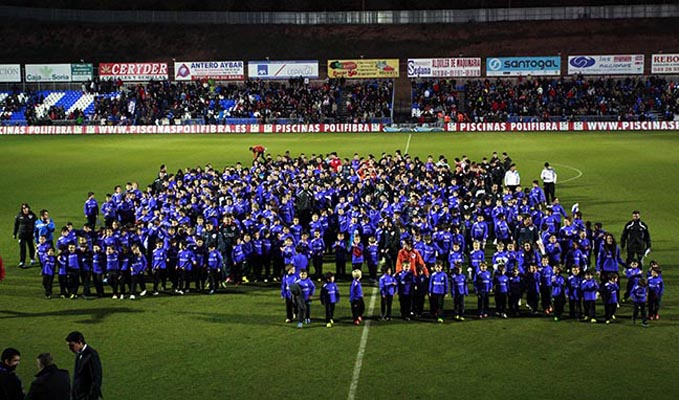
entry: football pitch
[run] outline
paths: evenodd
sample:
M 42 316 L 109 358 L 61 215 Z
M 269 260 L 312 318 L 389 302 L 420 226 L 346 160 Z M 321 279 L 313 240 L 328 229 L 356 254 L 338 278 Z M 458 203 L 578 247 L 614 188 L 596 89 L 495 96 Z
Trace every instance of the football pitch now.
M 104 370 L 103 390 L 105 399 L 281 399 L 296 398 L 339 399 L 524 398 L 528 399 L 633 398 L 665 399 L 676 398 L 679 367 L 679 322 L 675 286 L 679 284 L 677 235 L 679 224 L 677 181 L 679 174 L 679 137 L 674 133 L 529 133 L 525 134 L 387 133 L 379 134 L 317 134 L 78 136 L 0 136 L 2 183 L 0 194 L 0 250 L 8 275 L 0 287 L 0 347 L 17 347 L 24 358 L 17 371 L 27 390 L 36 372 L 33 359 L 41 352 L 51 351 L 60 367 L 73 371 L 73 357 L 63 340 L 71 330 L 82 330 L 89 344 L 100 352 Z M 406 150 L 415 157 L 446 155 L 450 161 L 465 154 L 477 162 L 494 151 L 508 152 L 518 167 L 524 186 L 538 177 L 545 161 L 550 161 L 560 176 L 556 191 L 566 209 L 578 202 L 585 221 L 599 222 L 618 239 L 634 208 L 649 226 L 654 246 L 650 258 L 661 262 L 666 289 L 659 320 L 646 329 L 631 324 L 632 307 L 625 303 L 618 311 L 618 321 L 612 325 L 559 321 L 539 317 L 502 320 L 468 318 L 463 322 L 399 321 L 384 322 L 376 319 L 357 327 L 352 325 L 346 281 L 340 285 L 342 299 L 335 313 L 337 324 L 329 330 L 322 321 L 323 309 L 316 297 L 312 306 L 312 324 L 300 330 L 284 322 L 285 311 L 278 284 L 250 284 L 224 289 L 216 296 L 199 295 L 146 297 L 137 301 L 104 299 L 86 300 L 44 299 L 39 268 L 17 269 L 19 247 L 10 235 L 21 202 L 29 202 L 34 212 L 47 208 L 58 229 L 70 220 L 79 228 L 86 221 L 81 211 L 89 190 L 95 192 L 100 203 L 115 185 L 136 180 L 142 189 L 155 179 L 160 164 L 166 164 L 169 172 L 210 163 L 218 170 L 240 161 L 248 166 L 252 156 L 247 147 L 262 143 L 273 156 L 289 150 L 292 156 L 338 152 L 341 158 Z M 364 281 L 366 314 L 379 315 L 379 301 L 375 290 Z M 467 296 L 467 309 L 476 309 L 476 297 Z M 447 296 L 445 309 L 450 310 L 453 304 Z M 600 301 L 596 312 L 604 312 Z

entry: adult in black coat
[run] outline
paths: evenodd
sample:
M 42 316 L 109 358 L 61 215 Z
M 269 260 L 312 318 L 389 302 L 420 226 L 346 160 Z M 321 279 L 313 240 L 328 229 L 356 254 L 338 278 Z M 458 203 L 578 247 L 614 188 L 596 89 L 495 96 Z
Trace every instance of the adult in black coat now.
M 0 400 L 23 400 L 24 394 L 21 380 L 16 375 L 14 371 L 21 361 L 21 355 L 19 351 L 13 348 L 6 348 L 2 353 L 0 361 Z
M 101 387 L 102 387 L 102 365 L 98 353 L 86 343 L 82 333 L 75 331 L 69 334 L 66 339 L 70 350 L 76 354 L 74 376 L 73 374 L 72 397 L 73 400 L 97 400 L 103 398 Z
M 36 379 L 32 383 L 28 394 L 25 400 L 70 400 L 71 390 L 69 372 L 59 368 L 54 363 L 51 353 L 42 353 L 37 357 L 37 361 L 39 372 L 35 375 Z
M 21 208 L 15 219 L 13 234 L 14 240 L 18 239 L 20 247 L 20 260 L 19 267 L 25 268 L 26 262 L 27 248 L 31 260 L 31 264 L 35 264 L 35 248 L 33 243 L 34 237 L 34 229 L 37 218 L 27 203 L 22 203 Z

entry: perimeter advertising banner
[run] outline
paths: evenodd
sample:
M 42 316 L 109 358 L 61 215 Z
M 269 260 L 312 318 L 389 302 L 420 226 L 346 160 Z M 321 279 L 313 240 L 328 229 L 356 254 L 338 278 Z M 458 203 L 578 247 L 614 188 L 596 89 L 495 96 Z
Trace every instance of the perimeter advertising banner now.
M 21 82 L 21 70 L 19 64 L 0 64 L 0 82 L 6 83 L 7 82 Z
M 644 68 L 644 55 L 640 54 L 634 54 L 630 55 L 594 55 L 588 56 L 584 55 L 568 56 L 568 74 L 601 75 L 626 74 L 630 75 L 635 74 L 639 75 L 643 74 Z
M 72 77 L 71 64 L 27 64 L 25 67 L 25 82 L 71 82 Z
M 85 63 L 80 63 L 78 64 L 71 64 L 71 75 L 72 81 L 77 82 L 87 81 L 93 78 L 93 73 L 94 69 L 93 64 Z
M 331 78 L 340 78 L 340 77 L 357 79 L 374 78 L 399 78 L 399 59 L 345 59 L 343 60 L 328 60 L 328 76 Z
M 549 56 L 547 57 L 491 57 L 486 59 L 486 76 L 492 76 L 561 76 L 561 58 L 558 56 Z
M 166 80 L 169 78 L 168 71 L 168 63 L 101 63 L 98 69 L 99 77 L 103 79 L 110 79 L 126 81 Z
M 679 73 L 679 54 L 653 54 L 651 62 L 651 74 L 674 74 Z
M 434 58 L 432 59 L 408 59 L 407 70 L 408 78 L 452 77 L 481 77 L 481 58 Z
M 183 81 L 209 79 L 220 80 L 245 80 L 244 65 L 244 61 L 196 61 L 192 62 L 174 62 L 174 77 L 176 81 Z
M 283 61 L 248 61 L 248 77 L 254 79 L 254 78 L 265 79 L 277 79 L 304 78 L 317 79 L 319 76 L 319 62 L 314 60 L 292 61 L 287 60 Z

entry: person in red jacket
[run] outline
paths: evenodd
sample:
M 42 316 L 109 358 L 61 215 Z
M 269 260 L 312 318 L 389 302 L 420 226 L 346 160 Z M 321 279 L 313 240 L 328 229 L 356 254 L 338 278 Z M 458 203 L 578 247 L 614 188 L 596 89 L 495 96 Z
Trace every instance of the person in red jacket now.
M 396 273 L 400 272 L 404 263 L 409 266 L 412 273 L 416 275 L 418 266 L 421 266 L 424 274 L 428 276 L 429 272 L 425 264 L 421 255 L 417 250 L 412 248 L 412 242 L 409 238 L 404 241 L 403 247 L 398 253 L 396 263 Z
M 265 161 L 265 157 L 264 155 L 266 151 L 265 147 L 261 145 L 255 145 L 249 148 L 249 149 L 253 154 L 253 161 L 260 160 L 261 157 L 261 161 Z

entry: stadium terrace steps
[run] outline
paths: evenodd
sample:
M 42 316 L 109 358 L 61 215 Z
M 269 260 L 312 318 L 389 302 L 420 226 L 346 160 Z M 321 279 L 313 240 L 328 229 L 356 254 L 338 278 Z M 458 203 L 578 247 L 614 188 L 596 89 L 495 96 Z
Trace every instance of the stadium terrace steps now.
M 84 112 L 88 111 L 93 112 L 94 95 L 87 93 L 88 94 L 83 94 L 77 98 L 69 108 L 65 108 L 66 110 L 66 114 L 68 115 L 78 109 Z
M 45 96 L 43 103 L 35 107 L 35 113 L 38 118 L 42 118 L 46 116 L 48 112 L 50 107 L 54 106 L 66 94 L 63 92 L 44 92 Z

